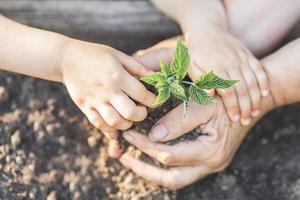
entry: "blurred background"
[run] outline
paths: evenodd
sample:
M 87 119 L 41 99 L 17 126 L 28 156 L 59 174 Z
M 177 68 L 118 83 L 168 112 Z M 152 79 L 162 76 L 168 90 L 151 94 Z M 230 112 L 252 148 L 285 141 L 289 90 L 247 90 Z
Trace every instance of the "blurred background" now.
M 214 175 L 177 192 L 171 192 L 143 180 L 123 168 L 114 160 L 108 159 L 106 149 L 106 142 L 95 128 L 91 126 L 72 102 L 63 86 L 58 84 L 4 72 L 0 72 L 0 199 L 45 199 L 49 200 L 62 199 L 166 199 L 241 200 L 256 200 L 260 199 L 277 200 L 295 200 L 300 199 L 300 105 L 295 105 L 275 110 L 269 114 L 255 126 L 238 152 L 232 163 L 224 172 Z M 61 33 L 76 38 L 88 41 L 106 44 L 130 54 L 142 48 L 148 47 L 162 40 L 180 33 L 179 27 L 153 7 L 148 0 L 0 0 L 0 14 L 17 21 L 31 26 Z M 295 38 L 300 36 L 300 23 L 285 39 L 281 45 Z
M 165 38 L 176 35 L 180 32 L 178 26 L 167 18 L 154 8 L 148 0 L 0 0 L 0 10 L 1 14 L 18 21 L 32 26 L 49 30 L 61 33 L 80 39 L 107 44 L 124 51 L 129 52 L 146 47 Z

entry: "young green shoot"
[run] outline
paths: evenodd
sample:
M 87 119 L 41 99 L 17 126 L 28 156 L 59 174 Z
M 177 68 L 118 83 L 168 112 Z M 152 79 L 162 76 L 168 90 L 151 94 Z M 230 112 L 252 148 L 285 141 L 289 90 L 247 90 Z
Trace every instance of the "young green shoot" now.
M 176 50 L 174 51 L 172 61 L 170 65 L 165 62 L 166 61 L 161 60 L 160 65 L 161 70 L 158 72 L 152 73 L 141 78 L 141 80 L 150 85 L 154 86 L 158 91 L 158 95 L 155 104 L 160 105 L 167 101 L 170 97 L 172 95 L 179 99 L 183 102 L 184 106 L 184 118 L 186 115 L 187 109 L 189 101 L 191 100 L 199 104 L 207 104 L 214 103 L 215 99 L 207 93 L 207 90 L 214 89 L 225 89 L 230 87 L 235 84 L 238 80 L 227 80 L 220 77 L 215 74 L 211 71 L 201 76 L 194 82 L 186 81 L 184 80 L 187 75 L 190 64 L 190 56 L 187 47 L 178 38 L 177 43 Z

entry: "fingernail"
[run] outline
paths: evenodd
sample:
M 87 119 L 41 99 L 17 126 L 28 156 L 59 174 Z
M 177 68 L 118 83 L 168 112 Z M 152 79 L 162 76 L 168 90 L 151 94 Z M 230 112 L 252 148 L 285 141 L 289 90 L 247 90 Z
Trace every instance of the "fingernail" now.
M 257 117 L 260 113 L 260 110 L 256 110 L 251 113 L 251 114 L 253 117 Z
M 241 123 L 246 126 L 247 124 L 248 126 L 251 122 L 251 118 L 243 118 L 242 120 L 241 118 Z
M 153 141 L 158 141 L 164 138 L 168 135 L 168 130 L 165 125 L 161 124 L 158 124 L 154 126 L 151 130 L 149 134 L 149 138 Z
M 267 97 L 269 95 L 270 91 L 266 89 L 262 91 L 262 95 L 263 97 Z
M 235 114 L 232 118 L 233 119 L 231 120 L 235 122 L 240 120 L 240 115 L 239 114 Z

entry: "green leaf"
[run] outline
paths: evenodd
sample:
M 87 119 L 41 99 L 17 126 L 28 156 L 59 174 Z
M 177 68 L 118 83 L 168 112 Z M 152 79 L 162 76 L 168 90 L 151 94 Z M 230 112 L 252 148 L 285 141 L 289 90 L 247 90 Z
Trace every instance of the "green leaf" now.
M 167 86 L 163 87 L 158 88 L 159 93 L 154 104 L 157 105 L 159 105 L 165 102 L 170 96 L 170 88 Z
M 162 74 L 167 77 L 170 73 L 170 67 L 169 66 L 165 61 L 161 60 L 160 62 L 160 66 Z
M 195 85 L 191 85 L 189 88 L 188 93 L 189 91 L 189 96 L 191 97 L 193 101 L 199 104 L 209 104 L 215 102 L 215 99 L 208 94 L 205 90 L 200 88 Z
M 180 84 L 178 80 L 174 81 L 170 84 L 169 88 L 170 86 L 170 90 L 173 95 L 178 98 L 184 101 L 187 101 L 188 99 L 186 95 L 186 93 L 184 87 Z
M 164 87 L 168 85 L 167 82 L 167 77 L 162 74 L 161 72 L 157 72 L 156 75 L 157 73 L 156 77 L 157 75 L 157 82 L 155 86 L 157 88 Z
M 158 77 L 157 73 L 152 73 L 150 74 L 149 74 L 145 76 L 140 78 L 141 80 L 150 85 L 154 86 L 156 85 L 158 81 Z
M 156 87 L 160 87 L 166 84 L 166 77 L 163 76 L 161 72 L 154 72 L 156 73 L 152 73 L 141 78 L 141 80 L 148 84 Z
M 171 66 L 171 71 L 176 73 L 176 76 L 178 80 L 182 80 L 187 75 L 189 64 L 190 66 L 190 55 L 189 55 L 187 47 L 184 46 L 180 39 L 178 39 L 177 42 L 177 44 L 175 52 L 173 54 L 173 58 Z
M 194 83 L 200 88 L 209 90 L 210 89 L 225 89 L 230 87 L 239 81 L 235 80 L 227 80 L 220 77 L 213 73 L 215 72 L 211 71 L 207 73 L 198 78 L 198 80 Z

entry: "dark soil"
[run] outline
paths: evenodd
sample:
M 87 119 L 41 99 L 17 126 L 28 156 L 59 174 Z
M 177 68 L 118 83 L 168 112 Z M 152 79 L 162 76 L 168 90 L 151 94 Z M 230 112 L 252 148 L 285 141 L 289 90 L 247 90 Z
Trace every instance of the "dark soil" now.
M 209 177 L 191 186 L 177 192 L 171 192 L 143 180 L 124 168 L 115 160 L 108 158 L 106 148 L 106 141 L 98 131 L 91 126 L 72 102 L 63 86 L 57 84 L 2 72 L 0 78 L 0 199 L 139 199 L 203 199 L 212 200 L 228 199 L 235 200 L 242 199 L 246 200 L 255 199 L 300 199 L 300 119 L 298 115 L 300 109 L 299 105 L 277 110 L 265 117 L 251 132 L 232 163 L 226 171 Z M 141 130 L 147 130 L 156 119 L 150 117 L 147 122 L 136 126 Z M 161 109 L 160 114 L 169 110 L 172 104 Z

